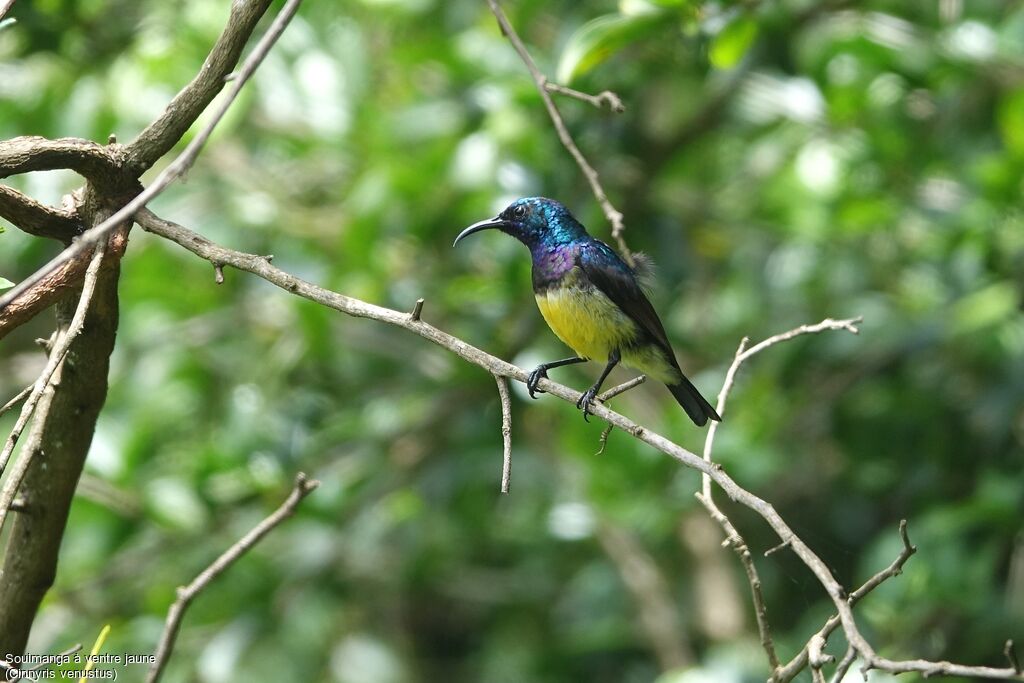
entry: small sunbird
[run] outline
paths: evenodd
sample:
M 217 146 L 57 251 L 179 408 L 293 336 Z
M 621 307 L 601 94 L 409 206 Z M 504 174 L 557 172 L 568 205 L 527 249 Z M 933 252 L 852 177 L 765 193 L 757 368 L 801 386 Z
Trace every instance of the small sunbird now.
M 607 363 L 597 382 L 584 393 L 577 403 L 586 418 L 605 378 L 619 362 L 664 383 L 695 424 L 702 427 L 710 419 L 720 421 L 719 415 L 681 371 L 661 322 L 637 280 L 637 273 L 625 263 L 611 247 L 592 237 L 560 202 L 542 197 L 519 198 L 496 216 L 470 225 L 457 236 L 453 246 L 469 235 L 486 229 L 497 229 L 516 238 L 531 250 L 533 287 L 540 312 L 551 329 L 578 356 L 541 364 L 529 374 L 527 388 L 531 398 L 542 392 L 537 386 L 549 369 L 592 360 Z

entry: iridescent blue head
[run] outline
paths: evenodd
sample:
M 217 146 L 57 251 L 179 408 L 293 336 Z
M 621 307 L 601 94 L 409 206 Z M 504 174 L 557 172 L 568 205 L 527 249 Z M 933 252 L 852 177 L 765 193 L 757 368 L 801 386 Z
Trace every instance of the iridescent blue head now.
M 534 252 L 538 249 L 544 249 L 572 243 L 587 236 L 586 230 L 560 202 L 542 197 L 530 197 L 516 200 L 495 217 L 478 222 L 464 229 L 456 238 L 453 246 L 468 235 L 487 229 L 498 229 L 520 240 Z

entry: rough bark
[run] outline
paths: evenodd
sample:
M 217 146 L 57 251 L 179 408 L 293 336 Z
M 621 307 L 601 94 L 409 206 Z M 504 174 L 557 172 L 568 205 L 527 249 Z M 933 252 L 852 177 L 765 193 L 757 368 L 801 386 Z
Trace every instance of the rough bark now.
M 58 555 L 74 492 L 90 446 L 98 417 L 107 395 L 109 360 L 113 350 L 118 320 L 118 295 L 119 259 L 127 234 L 123 229 L 114 238 L 108 263 L 100 273 L 90 309 L 81 332 L 73 341 L 66 356 L 38 405 L 36 416 L 22 448 L 34 450 L 33 460 L 20 489 L 21 509 L 12 520 L 0 571 L 0 653 L 23 653 L 40 602 L 55 580 Z M 67 293 L 55 307 L 60 327 L 67 327 L 79 298 L 80 289 Z

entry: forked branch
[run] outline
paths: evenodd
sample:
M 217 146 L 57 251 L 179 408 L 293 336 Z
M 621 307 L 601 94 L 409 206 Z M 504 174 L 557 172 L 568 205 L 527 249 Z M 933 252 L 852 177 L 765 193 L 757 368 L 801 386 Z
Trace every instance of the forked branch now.
M 319 486 L 319 481 L 308 479 L 304 473 L 298 473 L 290 494 L 277 510 L 267 517 L 221 555 L 186 586 L 178 588 L 177 598 L 169 609 L 164 628 L 155 655 L 155 660 L 147 674 L 146 683 L 154 683 L 160 679 L 174 646 L 176 638 L 186 611 L 193 600 L 211 583 L 228 569 L 272 530 L 293 515 L 301 501 Z
M 235 76 L 228 94 L 213 111 L 208 123 L 203 127 L 177 158 L 162 171 L 150 185 L 98 225 L 86 231 L 73 243 L 53 259 L 0 298 L 0 314 L 6 314 L 8 306 L 39 285 L 54 273 L 90 250 L 120 225 L 131 218 L 151 200 L 184 174 L 192 165 L 216 127 L 240 92 L 282 33 L 301 4 L 301 0 L 288 0 L 264 35 L 260 39 Z M 140 163 L 144 164 L 157 144 L 156 139 L 163 140 L 163 134 L 158 132 L 159 126 L 153 132 L 154 144 L 141 143 L 134 148 L 139 154 Z M 236 8 L 241 6 L 250 7 L 257 3 L 234 3 Z M 38 144 L 49 142 L 40 137 Z M 175 112 L 173 102 L 168 112 Z M 0 165 L 4 159 L 0 153 Z

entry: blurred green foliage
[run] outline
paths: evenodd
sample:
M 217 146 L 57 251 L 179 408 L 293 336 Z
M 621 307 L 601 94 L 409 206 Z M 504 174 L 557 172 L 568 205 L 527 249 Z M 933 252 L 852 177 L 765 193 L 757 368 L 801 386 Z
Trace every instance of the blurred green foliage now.
M 587 91 L 615 90 L 628 106 L 619 116 L 560 99 L 568 124 L 626 218 L 629 245 L 654 254 L 660 267 L 654 297 L 684 367 L 707 396 L 716 394 L 737 343 L 824 318 L 864 315 L 861 336 L 833 332 L 777 346 L 744 367 L 718 438 L 716 456 L 740 483 L 770 501 L 850 587 L 886 565 L 898 553 L 897 521 L 905 516 L 920 553 L 858 609 L 862 625 L 884 654 L 1001 666 L 1004 639 L 1024 640 L 1024 325 L 1021 284 L 1024 279 L 1024 8 L 997 0 L 735 3 L 522 1 L 506 7 L 543 71 Z M 278 503 L 298 469 L 324 482 L 299 513 L 199 598 L 187 617 L 167 681 L 757 681 L 766 676 L 741 570 L 714 530 L 699 538 L 688 531 L 706 515 L 693 498 L 699 477 L 620 433 L 595 457 L 602 424 L 585 424 L 571 405 L 515 390 L 512 495 L 499 498 L 500 413 L 492 377 L 403 331 L 330 312 L 234 271 L 217 287 L 209 266 L 175 246 L 136 231 L 123 264 L 121 325 L 108 398 L 65 540 L 58 580 L 37 622 L 32 652 L 57 651 L 112 624 L 109 652 L 151 652 L 175 591 Z M 404 310 L 425 296 L 425 320 L 524 367 L 565 354 L 532 305 L 527 255 L 518 244 L 493 234 L 452 251 L 456 231 L 521 195 L 541 194 L 560 198 L 600 237 L 609 231 L 578 170 L 557 141 L 533 85 L 482 1 L 364 0 L 305 4 L 187 178 L 160 197 L 153 209 L 230 247 L 274 256 L 284 269 L 346 294 Z M 132 139 L 197 71 L 227 17 L 227 0 L 38 0 L 18 3 L 0 33 L 0 134 Z M 828 601 L 810 573 L 786 552 L 760 556 L 777 542 L 760 519 L 722 502 L 755 551 L 781 655 L 791 656 L 829 615 Z M 623 576 L 625 560 L 607 551 L 610 531 L 627 534 L 661 571 L 685 665 L 665 675 Z M 614 400 L 614 407 L 696 451 L 704 440 L 660 387 L 644 387 Z M 44 360 L 31 341 L 51 328 L 46 314 L 5 340 L 0 362 L 0 396 L 9 397 L 34 378 Z M 17 281 L 58 248 L 10 229 L 0 235 L 0 274 Z M 40 200 L 55 204 L 79 182 L 68 173 L 37 173 L 8 180 Z M 583 388 L 599 370 L 592 365 L 556 371 L 552 377 Z

